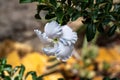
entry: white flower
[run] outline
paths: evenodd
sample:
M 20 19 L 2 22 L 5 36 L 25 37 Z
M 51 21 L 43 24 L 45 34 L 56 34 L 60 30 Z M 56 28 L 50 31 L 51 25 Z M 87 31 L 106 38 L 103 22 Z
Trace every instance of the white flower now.
M 45 30 L 44 30 L 46 34 L 49 38 L 53 38 L 52 39 L 60 37 L 62 34 L 62 30 L 60 26 L 56 21 L 52 21 L 52 22 L 46 24 L 45 26 Z
M 77 40 L 77 36 L 76 32 L 73 32 L 71 28 L 68 26 L 67 25 L 61 26 L 55 21 L 53 21 L 51 22 L 46 24 L 45 27 L 43 34 L 41 31 L 40 31 L 36 29 L 34 30 L 37 35 L 40 39 L 43 44 L 46 45 L 47 45 L 47 46 L 43 48 L 44 53 L 49 56 L 56 56 L 57 59 L 62 61 L 66 61 L 69 57 L 71 57 L 73 49 L 74 49 L 74 45 Z
M 62 26 L 63 35 L 60 37 L 60 41 L 63 42 L 64 45 L 70 45 L 75 44 L 75 43 L 77 40 L 77 36 L 76 32 L 73 32 L 71 28 L 69 26 L 65 25 L 66 26 Z

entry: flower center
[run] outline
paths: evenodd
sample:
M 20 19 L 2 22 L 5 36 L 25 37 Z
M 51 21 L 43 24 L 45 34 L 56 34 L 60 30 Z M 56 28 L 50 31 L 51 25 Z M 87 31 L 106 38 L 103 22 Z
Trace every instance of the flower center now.
M 54 42 L 58 42 L 58 38 L 54 38 L 53 40 Z

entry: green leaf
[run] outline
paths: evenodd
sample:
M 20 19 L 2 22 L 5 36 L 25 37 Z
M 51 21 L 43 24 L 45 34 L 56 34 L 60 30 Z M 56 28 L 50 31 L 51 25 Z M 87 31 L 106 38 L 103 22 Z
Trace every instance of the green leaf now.
M 19 67 L 20 66 L 17 66 L 12 70 L 11 75 L 12 76 L 18 71 Z
M 57 5 L 57 4 L 56 0 L 50 0 L 50 2 L 55 8 Z
M 79 18 L 81 15 L 78 11 L 74 11 L 72 14 L 71 19 L 71 21 L 73 21 Z
M 105 11 L 108 13 L 112 7 L 112 4 L 110 3 L 106 3 L 105 7 Z
M 16 80 L 22 80 L 18 77 L 20 76 L 17 76 L 13 79 Z
M 26 80 L 28 76 L 31 75 L 32 75 L 32 80 L 36 80 L 37 78 L 36 72 L 32 71 L 31 71 L 27 73 L 25 77 Z
M 94 2 L 94 0 L 89 0 L 89 5 L 92 6 L 93 6 Z
M 75 8 L 69 7 L 68 6 L 66 13 L 67 14 L 72 16 L 72 13 L 77 10 L 73 9 Z
M 82 1 L 88 3 L 90 1 L 88 0 L 84 0 Z
M 104 33 L 105 31 L 103 27 L 103 25 L 104 24 L 100 23 L 97 29 L 100 33 Z
M 119 4 L 115 4 L 114 7 L 113 11 L 116 13 L 120 14 L 120 2 Z
M 96 4 L 99 4 L 104 2 L 104 0 L 96 0 Z
M 37 76 L 37 80 L 43 80 L 43 76 L 39 76 L 38 78 Z
M 25 69 L 25 67 L 26 66 L 22 65 L 21 64 L 19 74 L 19 78 L 22 79 Z
M 62 25 L 68 24 L 67 23 L 70 19 L 70 15 L 65 15 L 63 16 Z
M 5 58 L 2 58 L 1 61 L 1 65 L 5 65 L 7 62 Z
M 51 10 L 51 6 L 46 5 L 42 4 L 38 5 L 37 6 L 37 13 L 38 13 L 42 10 L 49 10 L 47 11 Z
M 1 73 L 4 69 L 4 65 L 0 65 L 0 71 Z
M 11 80 L 10 76 L 5 76 L 4 80 Z
M 115 32 L 115 30 L 118 28 L 116 27 L 118 26 L 114 25 L 109 29 L 108 34 L 108 36 L 112 36 Z
M 51 19 L 55 17 L 55 14 L 47 14 L 45 17 L 45 19 Z
M 62 5 L 64 3 L 65 3 L 66 0 L 61 0 Z
M 87 37 L 87 41 L 91 41 L 94 37 L 96 32 L 96 27 L 94 23 L 89 23 L 91 24 L 87 24 L 86 35 Z
M 4 71 L 6 71 L 10 74 L 11 74 L 12 68 L 12 66 L 7 64 L 7 65 L 4 66 Z
M 84 10 L 88 7 L 88 3 L 82 2 L 80 7 L 81 7 L 82 10 Z
M 58 7 L 55 12 L 55 14 L 59 23 L 62 24 L 62 20 L 64 15 L 64 13 L 62 9 L 62 7 Z

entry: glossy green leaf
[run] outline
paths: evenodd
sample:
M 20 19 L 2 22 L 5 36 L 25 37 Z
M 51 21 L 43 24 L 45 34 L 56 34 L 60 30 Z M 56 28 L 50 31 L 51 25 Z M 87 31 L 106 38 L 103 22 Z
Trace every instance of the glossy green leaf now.
M 91 41 L 94 37 L 96 32 L 96 27 L 94 23 L 89 23 L 91 24 L 87 24 L 86 32 L 87 40 L 87 41 Z
M 47 14 L 45 17 L 45 19 L 51 19 L 55 17 L 55 14 Z
M 49 0 L 51 4 L 55 7 L 57 6 L 57 1 L 55 0 Z
M 104 33 L 105 31 L 103 27 L 105 26 L 101 23 L 99 24 L 98 22 L 99 25 L 97 29 L 100 33 Z
M 22 65 L 21 64 L 19 74 L 19 78 L 22 79 L 25 69 L 25 67 L 26 66 Z
M 37 78 L 36 72 L 32 71 L 31 71 L 27 73 L 25 77 L 26 80 L 28 76 L 31 75 L 32 76 L 32 80 L 36 80 Z
M 71 21 L 73 21 L 79 18 L 81 15 L 78 11 L 74 11 L 72 14 L 71 19 Z
M 5 60 L 7 59 L 3 58 L 1 60 L 1 65 L 5 65 L 7 61 Z
M 115 32 L 117 28 L 117 27 L 118 26 L 114 25 L 109 29 L 108 34 L 108 36 L 112 36 Z
M 77 10 L 73 9 L 75 8 L 69 7 L 68 6 L 66 14 L 71 15 L 72 15 L 73 12 Z
M 81 5 L 81 9 L 84 10 L 88 7 L 88 3 L 82 2 Z
M 70 15 L 64 15 L 62 21 L 62 25 L 68 24 L 67 23 L 70 19 Z
M 55 14 L 59 23 L 62 24 L 62 20 L 64 15 L 63 9 L 60 7 L 58 7 L 55 12 Z
M 106 3 L 105 7 L 105 11 L 108 13 L 112 7 L 112 4 L 110 3 Z
M 12 66 L 7 64 L 4 66 L 4 71 L 6 71 L 10 74 L 12 70 Z
M 96 0 L 96 3 L 99 4 L 104 2 L 106 0 Z
M 37 76 L 37 80 L 43 80 L 43 76 L 39 76 L 38 78 Z
M 48 11 L 52 9 L 52 7 L 47 5 L 39 4 L 41 5 L 37 5 L 37 13 L 38 13 L 42 10 L 48 10 Z
M 94 6 L 94 0 L 89 0 L 89 4 L 88 4 L 90 8 L 93 8 Z

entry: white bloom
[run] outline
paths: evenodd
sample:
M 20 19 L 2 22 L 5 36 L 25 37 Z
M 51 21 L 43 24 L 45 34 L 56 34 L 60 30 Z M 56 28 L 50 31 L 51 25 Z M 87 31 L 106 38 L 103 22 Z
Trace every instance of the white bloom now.
M 62 61 L 66 61 L 72 54 L 72 53 L 74 46 L 74 45 L 77 40 L 77 36 L 76 32 L 73 32 L 71 28 L 69 26 L 65 25 L 60 27 L 60 26 L 56 21 L 52 21 L 52 22 L 46 24 L 45 26 L 44 33 L 42 33 L 42 32 L 38 30 L 34 30 L 38 37 L 40 38 L 41 42 L 47 45 L 47 47 L 44 47 L 43 50 L 46 55 L 51 56 L 56 56 L 57 59 Z M 52 44 L 54 45 L 51 45 Z
M 55 55 L 56 56 L 58 60 L 65 61 L 69 58 L 71 57 L 74 46 L 74 45 L 69 46 L 65 46 L 63 43 L 59 42 L 58 43 L 58 49 Z
M 43 44 L 48 44 L 52 43 L 53 40 L 47 37 L 49 36 L 46 36 L 46 33 L 42 33 L 42 32 L 36 29 L 34 31 L 40 39 Z
M 63 42 L 64 45 L 70 45 L 75 44 L 75 43 L 77 40 L 77 36 L 76 32 L 73 32 L 71 28 L 69 26 L 65 25 L 66 26 L 62 26 L 63 35 L 60 37 L 60 41 Z
M 60 37 L 62 34 L 62 30 L 60 26 L 56 21 L 52 21 L 52 22 L 46 24 L 45 26 L 45 30 L 44 30 L 46 34 L 49 38 L 53 38 L 52 39 Z

